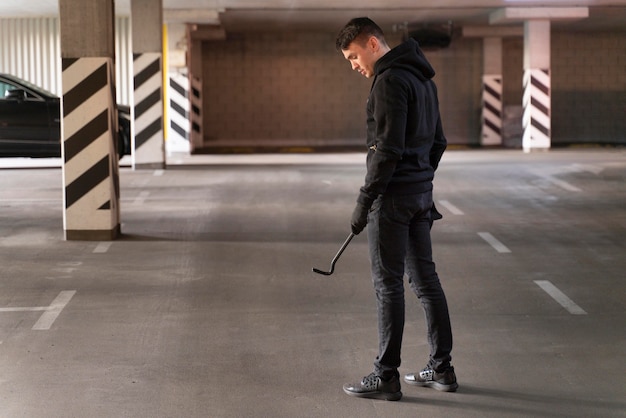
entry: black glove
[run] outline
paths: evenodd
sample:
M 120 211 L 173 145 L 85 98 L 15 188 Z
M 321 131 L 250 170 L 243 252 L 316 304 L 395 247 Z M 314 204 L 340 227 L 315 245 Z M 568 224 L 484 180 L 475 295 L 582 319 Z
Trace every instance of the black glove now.
M 442 219 L 444 217 L 443 216 L 436 208 L 434 202 L 433 205 L 430 211 L 430 226 L 432 229 L 433 222 L 436 220 Z
M 433 205 L 431 209 L 431 217 L 432 221 L 439 220 L 443 218 L 443 215 L 439 212 L 435 206 L 434 202 Z
M 369 211 L 369 208 L 358 202 L 357 202 L 356 206 L 353 212 L 351 220 L 351 229 L 353 234 L 358 235 L 365 227 L 367 223 L 367 219 Z

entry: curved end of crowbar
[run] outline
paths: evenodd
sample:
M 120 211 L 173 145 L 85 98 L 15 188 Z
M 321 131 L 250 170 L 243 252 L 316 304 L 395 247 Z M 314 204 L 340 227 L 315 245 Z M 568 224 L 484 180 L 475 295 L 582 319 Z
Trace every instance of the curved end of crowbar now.
M 329 276 L 330 275 L 334 272 L 332 270 L 328 272 L 320 270 L 316 268 L 312 268 L 312 271 L 318 274 L 325 275 Z
M 341 255 L 352 239 L 352 237 L 353 239 L 355 235 L 356 234 L 350 233 L 341 247 L 331 262 L 331 264 L 330 271 L 326 272 L 315 268 L 311 269 L 316 273 L 328 276 L 331 275 L 334 271 L 335 264 Z

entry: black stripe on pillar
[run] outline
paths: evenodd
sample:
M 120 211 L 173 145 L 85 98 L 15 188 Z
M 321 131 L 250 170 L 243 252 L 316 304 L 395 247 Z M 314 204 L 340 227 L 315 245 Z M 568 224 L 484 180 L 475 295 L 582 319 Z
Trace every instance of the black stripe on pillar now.
M 485 101 L 484 104 L 485 108 L 495 115 L 499 118 L 501 117 L 501 111 L 495 107 L 490 103 Z
M 70 207 L 93 189 L 100 183 L 108 178 L 110 174 L 110 164 L 109 155 L 107 155 L 77 178 L 65 188 L 66 194 L 66 209 Z
M 491 96 L 495 98 L 499 101 L 501 100 L 501 94 L 496 91 L 489 86 L 489 85 L 485 83 L 484 86 L 486 92 Z
M 106 109 L 95 118 L 80 129 L 64 141 L 65 153 L 65 162 L 69 161 L 98 138 L 109 129 L 108 120 L 108 109 Z
M 491 121 L 487 119 L 485 119 L 484 122 L 484 124 L 490 128 L 492 130 L 499 135 L 501 134 L 501 129 L 497 126 Z
M 175 81 L 174 79 L 170 78 L 170 87 L 172 87 L 177 93 L 186 98 L 188 97 L 188 94 L 184 87 Z
M 107 64 L 105 63 L 69 91 L 63 95 L 63 109 L 64 117 L 68 115 L 92 96 L 108 84 Z
M 162 126 L 162 120 L 159 116 L 159 118 L 144 128 L 141 132 L 136 134 L 135 137 L 136 148 L 138 148 L 151 138 L 154 135 L 160 131 Z
M 185 118 L 189 117 L 188 116 L 187 111 L 181 106 L 177 103 L 175 101 L 171 100 L 170 102 L 170 106 L 173 111 Z
M 531 95 L 530 101 L 530 105 L 535 108 L 539 111 L 547 116 L 549 116 L 549 109 L 535 97 Z
M 149 95 L 143 100 L 135 106 L 135 118 L 138 118 L 149 109 L 161 100 L 161 93 L 160 88 L 153 92 Z
M 537 129 L 541 132 L 546 136 L 549 136 L 550 134 L 550 130 L 534 118 L 531 117 L 531 126 L 535 127 Z
M 63 58 L 62 61 L 62 71 L 64 71 L 71 66 L 80 59 L 77 58 Z
M 547 95 L 549 94 L 549 87 L 543 84 L 536 78 L 532 76 L 532 73 L 530 78 L 531 80 L 531 85 L 535 87 L 542 92 Z
M 161 60 L 157 59 L 147 66 L 140 72 L 134 77 L 134 88 L 135 90 L 156 74 L 160 72 L 160 61 Z M 136 54 L 134 58 L 135 60 L 142 55 L 140 54 Z
M 185 138 L 187 138 L 187 133 L 184 129 L 174 122 L 172 121 L 170 125 L 172 129 L 182 137 Z

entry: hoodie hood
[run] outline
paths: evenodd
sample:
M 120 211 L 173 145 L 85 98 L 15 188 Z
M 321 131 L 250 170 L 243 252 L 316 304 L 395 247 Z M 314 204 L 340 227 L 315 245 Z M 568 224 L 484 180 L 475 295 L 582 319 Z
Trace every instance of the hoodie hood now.
M 420 80 L 425 81 L 433 78 L 436 73 L 424 55 L 417 41 L 409 37 L 408 40 L 392 49 L 377 61 L 374 67 L 375 76 L 379 75 L 391 67 L 403 69 L 416 75 Z

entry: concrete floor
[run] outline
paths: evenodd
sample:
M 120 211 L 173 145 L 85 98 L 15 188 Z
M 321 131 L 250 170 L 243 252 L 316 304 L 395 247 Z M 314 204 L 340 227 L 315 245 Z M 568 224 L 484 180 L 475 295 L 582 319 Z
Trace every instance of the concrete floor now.
M 626 149 L 577 149 L 525 154 L 520 151 L 448 151 L 437 174 L 435 198 L 444 217 L 433 229 L 435 260 L 449 300 L 455 339 L 453 360 L 461 388 L 455 394 L 404 385 L 400 403 L 346 397 L 341 386 L 370 372 L 376 352 L 376 317 L 364 233 L 353 240 L 329 278 L 313 274 L 310 267 L 326 268 L 349 231 L 349 218 L 364 175 L 364 154 L 341 154 L 173 157 L 165 171 L 121 171 L 123 237 L 113 242 L 63 241 L 60 169 L 56 168 L 20 168 L 6 159 L 0 177 L 0 417 L 616 417 L 626 417 Z M 423 315 L 412 293 L 408 295 L 402 374 L 422 368 L 427 356 Z

